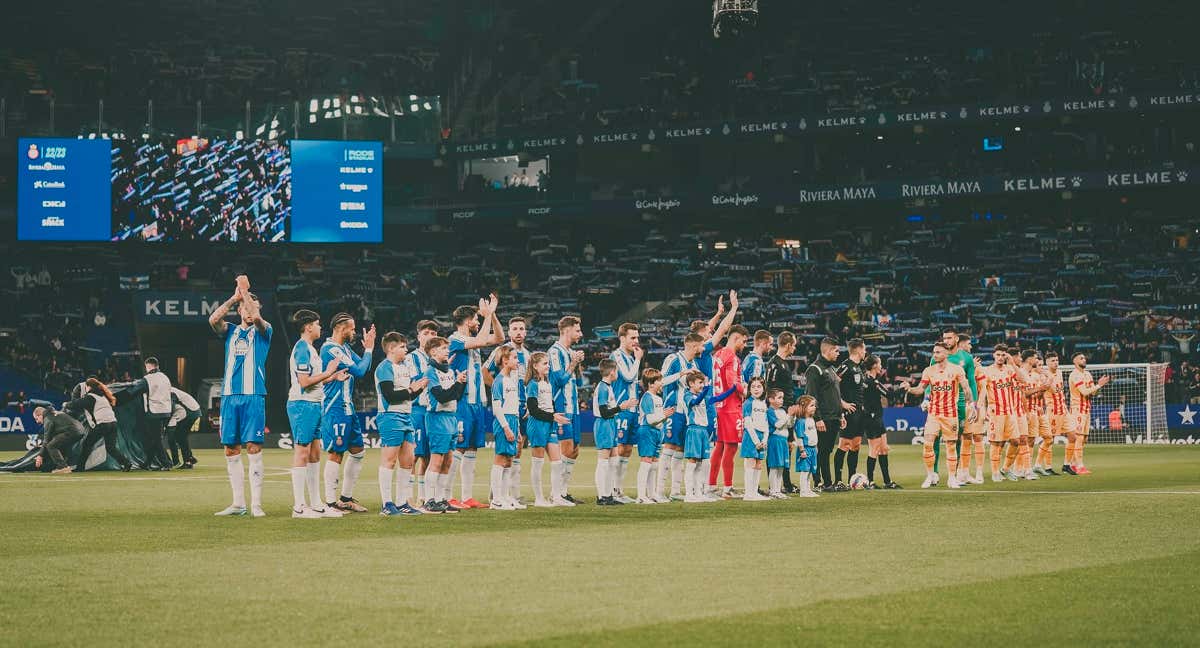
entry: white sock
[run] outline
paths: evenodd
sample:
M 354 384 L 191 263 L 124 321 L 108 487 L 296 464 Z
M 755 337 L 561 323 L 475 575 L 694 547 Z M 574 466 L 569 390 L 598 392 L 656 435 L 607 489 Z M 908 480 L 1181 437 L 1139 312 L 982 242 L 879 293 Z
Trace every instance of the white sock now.
M 683 480 L 685 497 L 690 498 L 696 496 L 696 486 L 695 481 L 697 464 L 692 462 L 687 462 L 685 467 Z
M 534 457 L 532 460 L 532 471 L 531 478 L 536 500 L 541 501 L 545 499 L 544 494 L 544 489 L 542 481 L 543 467 L 545 463 L 545 457 Z
M 453 475 L 452 471 L 439 474 L 439 482 L 441 489 L 442 497 L 440 498 L 444 501 L 449 501 L 452 497 Z
M 769 485 L 769 492 L 773 494 L 777 494 L 781 493 L 782 483 L 782 476 L 781 469 L 776 468 L 774 469 L 769 469 L 768 479 Z
M 324 501 L 328 503 L 334 503 L 337 499 L 337 492 L 340 481 L 341 465 L 327 458 L 324 469 L 325 493 Z
M 353 498 L 353 491 L 363 468 L 363 461 L 365 457 L 365 449 L 355 454 L 349 454 L 345 455 L 349 460 L 345 462 L 342 489 L 342 496 L 349 498 Z
M 564 492 L 564 465 L 562 460 L 556 461 L 551 460 L 550 463 L 551 489 L 551 500 L 562 496 Z
M 255 508 L 261 508 L 262 502 L 262 488 L 264 480 L 264 460 L 260 451 L 259 453 L 249 454 L 249 471 L 250 493 L 251 505 Z
M 324 501 L 321 495 L 321 476 L 320 461 L 316 462 L 309 462 L 306 469 L 307 475 L 307 487 L 310 506 L 317 509 L 324 509 Z
M 294 505 L 294 510 L 302 510 L 305 506 L 305 490 L 307 483 L 308 468 L 306 467 L 291 467 L 291 476 Z
M 621 459 L 617 454 L 608 459 L 608 467 L 609 473 L 608 480 L 609 494 L 614 496 L 621 490 Z
M 405 503 L 412 499 L 413 476 L 411 468 L 397 468 L 396 475 L 396 502 Z
M 656 496 L 663 492 L 669 468 L 673 465 L 674 450 L 663 448 L 660 455 L 660 461 L 655 464 L 656 479 L 654 492 Z
M 463 456 L 461 470 L 462 501 L 466 501 L 473 498 L 473 487 L 477 455 L 476 451 L 466 451 Z
M 392 491 L 393 487 L 393 481 L 395 473 L 395 469 L 390 469 L 380 466 L 378 470 L 378 480 L 382 504 L 386 504 L 390 502 L 394 503 Z
M 629 457 L 620 456 L 618 459 L 618 473 L 616 481 L 616 488 L 621 489 L 626 478 L 630 461 Z
M 450 477 L 451 483 L 449 492 L 445 492 L 444 500 L 448 500 L 453 499 L 452 494 L 452 480 L 460 473 L 458 472 L 461 467 L 463 455 L 461 451 L 456 450 L 451 453 L 451 459 L 448 474 Z
M 510 471 L 509 484 L 510 491 L 509 496 L 515 501 L 519 499 L 521 486 L 521 458 L 514 458 L 512 465 L 508 470 Z
M 651 470 L 651 464 L 639 461 L 638 467 L 637 484 L 638 500 L 643 500 L 648 497 L 649 489 L 649 482 L 652 475 Z
M 416 475 L 416 482 L 417 500 L 423 504 L 426 500 L 426 484 L 425 475 Z
M 562 469 L 560 487 L 561 491 L 560 494 L 564 495 L 568 493 L 568 485 L 574 469 L 576 461 L 573 459 L 567 458 L 563 458 L 562 463 L 563 464 Z
M 229 478 L 232 491 L 232 506 L 245 508 L 244 482 L 242 461 L 241 454 L 226 457 L 227 461 L 227 471 Z
M 710 473 L 710 460 L 706 458 L 701 460 L 699 471 L 699 481 L 696 483 L 702 492 L 707 483 L 707 479 Z
M 683 450 L 675 451 L 673 459 L 671 486 L 671 495 L 679 495 L 680 489 L 685 463 L 689 463 L 685 459 Z
M 491 500 L 498 502 L 505 500 L 504 483 L 503 485 L 505 468 L 501 466 L 493 464 L 490 477 L 491 496 Z
M 609 496 L 608 476 L 610 472 L 610 465 L 607 457 L 597 459 L 594 478 L 597 490 L 597 497 L 601 498 Z
M 752 496 L 756 489 L 755 485 L 756 481 L 754 477 L 754 469 L 750 466 L 749 462 L 745 462 L 743 471 L 744 483 L 744 496 Z

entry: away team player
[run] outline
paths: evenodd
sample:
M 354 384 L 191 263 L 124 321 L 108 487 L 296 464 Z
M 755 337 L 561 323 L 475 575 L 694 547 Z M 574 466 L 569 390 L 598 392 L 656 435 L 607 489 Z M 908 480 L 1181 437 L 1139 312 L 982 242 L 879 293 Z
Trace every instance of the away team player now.
M 927 474 L 921 488 L 928 488 L 935 484 L 934 447 L 939 435 L 946 451 L 948 472 L 947 487 L 954 489 L 961 488 L 962 484 L 958 478 L 958 457 L 956 445 L 958 433 L 958 410 L 959 394 L 969 394 L 970 390 L 965 372 L 962 368 L 947 361 L 952 348 L 940 341 L 933 348 L 934 365 L 925 369 L 918 385 L 907 387 L 910 394 L 922 395 L 928 387 L 929 403 L 925 428 L 923 456 Z M 966 420 L 973 422 L 976 417 L 975 400 L 969 396 L 966 400 L 967 415 Z
M 1091 473 L 1083 464 L 1083 449 L 1090 431 L 1091 401 L 1094 395 L 1110 381 L 1109 376 L 1103 376 L 1097 381 L 1093 381 L 1092 375 L 1087 369 L 1087 356 L 1081 352 L 1073 355 L 1072 360 L 1074 367 L 1068 379 L 1070 387 L 1070 414 L 1075 430 L 1075 443 L 1068 448 L 1068 456 L 1063 470 L 1069 474 L 1087 475 Z

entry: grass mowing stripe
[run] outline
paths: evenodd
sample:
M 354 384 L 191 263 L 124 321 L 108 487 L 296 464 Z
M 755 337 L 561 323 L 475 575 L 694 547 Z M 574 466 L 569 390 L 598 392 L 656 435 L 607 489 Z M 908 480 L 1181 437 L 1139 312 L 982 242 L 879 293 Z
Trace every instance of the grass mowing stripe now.
M 576 646 L 681 645 L 864 645 L 913 646 L 947 645 L 1007 647 L 1016 643 L 1043 642 L 1069 646 L 1120 645 L 1194 646 L 1198 624 L 1194 608 L 1196 584 L 1176 577 L 1180 572 L 1200 574 L 1200 551 L 1146 559 L 1132 559 L 1119 563 L 997 578 L 985 583 L 970 583 L 809 604 L 699 620 L 617 628 L 583 635 L 572 633 L 536 641 L 516 642 L 504 645 L 559 645 L 567 640 Z M 870 581 L 874 574 L 855 569 L 851 577 Z M 785 586 L 796 587 L 800 599 L 804 590 L 794 581 Z

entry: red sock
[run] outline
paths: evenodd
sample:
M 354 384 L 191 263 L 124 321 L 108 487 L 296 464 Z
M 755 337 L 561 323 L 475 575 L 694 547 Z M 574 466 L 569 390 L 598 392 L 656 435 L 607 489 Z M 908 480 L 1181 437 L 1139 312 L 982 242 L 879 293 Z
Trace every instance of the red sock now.
M 712 456 L 710 458 L 710 472 L 708 478 L 708 485 L 715 486 L 717 482 L 717 478 L 723 459 L 724 444 L 719 441 L 713 444 Z
M 735 451 L 734 448 L 738 445 L 731 443 L 725 443 L 725 448 L 722 459 L 722 463 L 724 474 L 724 486 L 728 488 L 732 486 L 733 480 L 733 468 Z

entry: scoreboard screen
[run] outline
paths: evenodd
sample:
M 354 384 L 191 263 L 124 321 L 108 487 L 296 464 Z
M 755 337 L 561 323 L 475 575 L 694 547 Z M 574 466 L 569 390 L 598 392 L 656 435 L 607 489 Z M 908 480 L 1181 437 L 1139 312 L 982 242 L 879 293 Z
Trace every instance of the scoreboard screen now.
M 196 138 L 161 140 L 128 140 L 45 138 L 24 138 L 18 142 L 18 239 L 30 241 L 143 241 L 381 243 L 382 239 L 383 150 L 380 142 L 324 141 L 211 140 Z

